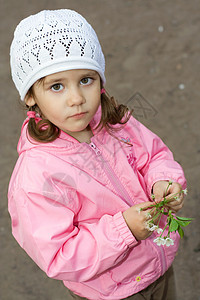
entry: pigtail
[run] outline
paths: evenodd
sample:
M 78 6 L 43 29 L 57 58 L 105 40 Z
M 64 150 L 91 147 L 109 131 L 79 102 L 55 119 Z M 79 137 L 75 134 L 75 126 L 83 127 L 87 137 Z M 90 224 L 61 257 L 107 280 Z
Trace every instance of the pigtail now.
M 46 119 L 38 120 L 40 119 L 36 117 L 37 109 L 37 105 L 35 105 L 31 107 L 30 106 L 29 111 L 36 113 L 34 114 L 36 115 L 32 114 L 30 115 L 27 129 L 30 136 L 30 137 L 39 142 L 41 142 L 45 143 L 54 141 L 59 135 L 60 133 L 60 129 L 48 120 Z
M 122 104 L 118 104 L 114 97 L 110 97 L 107 92 L 101 95 L 101 110 L 102 112 L 101 119 L 97 127 L 101 130 L 104 126 L 111 135 L 111 132 L 116 131 L 121 129 L 121 126 L 117 127 L 113 127 L 112 125 L 114 125 L 118 124 L 123 125 L 127 123 L 131 116 L 133 110 L 129 111 L 128 107 Z

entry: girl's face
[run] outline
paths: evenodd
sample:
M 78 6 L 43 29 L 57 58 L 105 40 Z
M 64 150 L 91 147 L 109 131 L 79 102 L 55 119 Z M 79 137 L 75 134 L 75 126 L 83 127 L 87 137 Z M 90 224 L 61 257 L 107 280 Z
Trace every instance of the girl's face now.
M 46 76 L 43 81 L 37 82 L 33 85 L 33 95 L 25 100 L 27 105 L 32 106 L 36 104 L 38 105 L 42 113 L 43 117 L 47 119 L 62 130 L 78 140 L 82 139 L 83 136 L 88 134 L 88 126 L 96 112 L 100 104 L 101 94 L 100 92 L 101 88 L 100 76 L 96 71 L 90 70 L 70 70 L 61 72 Z

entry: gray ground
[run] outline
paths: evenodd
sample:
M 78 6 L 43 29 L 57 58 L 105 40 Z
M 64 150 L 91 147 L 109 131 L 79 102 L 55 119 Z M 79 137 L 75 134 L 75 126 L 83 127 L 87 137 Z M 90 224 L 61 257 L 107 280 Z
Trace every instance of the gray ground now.
M 199 99 L 200 89 L 200 60 L 199 56 L 200 46 L 200 19 L 199 15 L 200 7 L 199 0 L 108 0 L 54 0 L 29 1 L 23 0 L 0 0 L 0 30 L 1 34 L 0 55 L 0 79 L 1 145 L 0 165 L 1 173 L 0 186 L 1 190 L 0 213 L 0 258 L 1 262 L 0 277 L 0 299 L 5 300 L 58 300 L 68 299 L 67 292 L 61 282 L 47 278 L 20 248 L 11 235 L 10 219 L 7 210 L 7 188 L 12 169 L 17 158 L 16 146 L 20 132 L 20 128 L 24 115 L 18 103 L 18 95 L 10 79 L 9 62 L 9 46 L 11 42 L 14 29 L 21 19 L 42 9 L 70 8 L 79 11 L 93 25 L 100 39 L 106 58 L 107 65 L 106 74 L 108 91 L 112 94 L 121 102 L 129 102 L 130 106 L 135 107 L 135 116 L 142 122 L 161 137 L 174 153 L 176 160 L 182 164 L 188 181 L 189 196 L 180 215 L 194 217 L 195 221 L 185 230 L 185 237 L 181 242 L 179 253 L 175 261 L 175 268 L 179 300 L 200 300 L 199 271 L 200 260 L 199 223 L 199 198 L 200 144 L 199 133 L 200 129 L 199 120 L 200 103 Z

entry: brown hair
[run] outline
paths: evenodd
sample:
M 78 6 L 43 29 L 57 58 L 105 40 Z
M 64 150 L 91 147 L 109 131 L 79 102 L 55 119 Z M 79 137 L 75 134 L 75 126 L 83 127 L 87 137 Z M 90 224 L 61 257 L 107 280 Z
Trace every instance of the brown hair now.
M 129 119 L 131 115 L 132 111 L 129 111 L 128 107 L 122 104 L 118 104 L 114 97 L 110 97 L 107 92 L 101 95 L 101 118 L 99 123 L 96 128 L 100 130 L 104 127 L 107 131 L 107 132 L 113 136 L 115 131 L 121 129 L 121 127 L 114 127 L 112 126 L 118 124 L 122 125 L 126 123 Z M 58 137 L 60 133 L 60 129 L 55 125 L 48 120 L 47 119 L 43 119 L 38 122 L 36 122 L 34 118 L 30 118 L 28 124 L 28 133 L 34 140 L 45 143 L 54 141 Z M 35 105 L 29 108 L 29 110 L 36 111 L 41 115 L 41 112 L 36 103 Z M 30 88 L 27 94 L 27 97 L 33 96 L 34 93 L 32 88 Z

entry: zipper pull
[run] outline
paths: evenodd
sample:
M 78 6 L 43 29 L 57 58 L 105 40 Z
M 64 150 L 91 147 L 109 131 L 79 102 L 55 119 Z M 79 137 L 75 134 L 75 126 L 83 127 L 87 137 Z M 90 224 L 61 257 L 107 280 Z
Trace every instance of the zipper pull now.
M 92 141 L 89 145 L 95 153 L 96 155 L 100 155 L 101 153 L 101 152 Z

